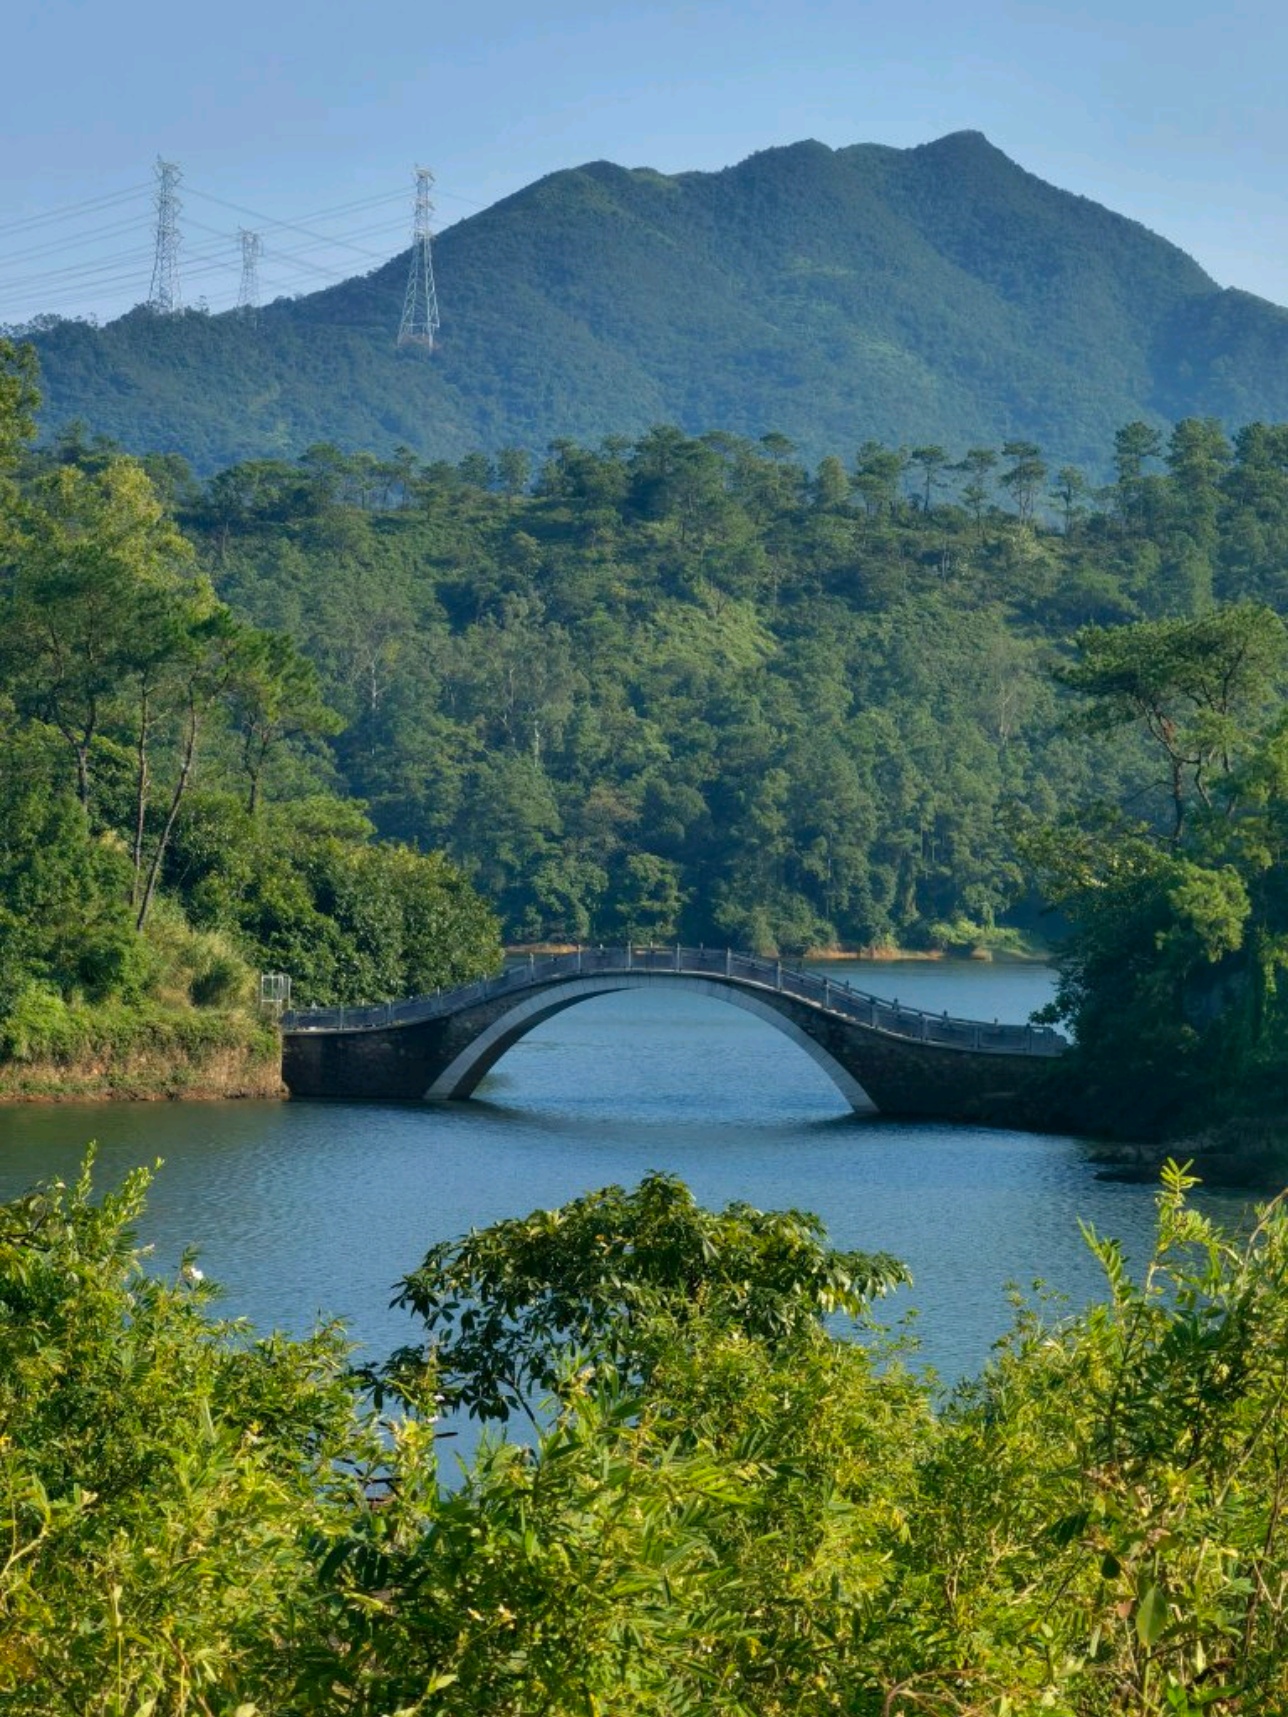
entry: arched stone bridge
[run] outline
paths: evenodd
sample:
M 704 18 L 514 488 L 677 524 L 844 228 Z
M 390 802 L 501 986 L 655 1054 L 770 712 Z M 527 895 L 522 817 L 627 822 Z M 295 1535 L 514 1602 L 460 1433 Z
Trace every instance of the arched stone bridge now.
M 289 1013 L 283 1016 L 283 1079 L 296 1098 L 465 1099 L 512 1045 L 543 1021 L 584 1000 L 630 988 L 673 988 L 731 1003 L 774 1025 L 822 1066 L 855 1111 L 1020 1126 L 1042 1125 L 1053 1062 L 1067 1047 L 1066 1039 L 1048 1028 L 990 1023 L 932 1014 L 854 990 L 849 984 L 788 967 L 777 961 L 727 950 L 587 948 L 516 964 L 498 976 L 430 996 L 374 1006 Z

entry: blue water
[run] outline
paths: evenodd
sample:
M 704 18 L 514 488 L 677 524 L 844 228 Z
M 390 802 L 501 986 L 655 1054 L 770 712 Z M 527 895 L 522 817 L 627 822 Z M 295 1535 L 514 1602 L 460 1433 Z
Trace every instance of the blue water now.
M 405 1315 L 389 1309 L 394 1284 L 436 1240 L 612 1182 L 630 1184 L 654 1168 L 680 1174 L 706 1203 L 743 1199 L 763 1207 L 796 1206 L 822 1214 L 836 1244 L 892 1251 L 910 1264 L 916 1284 L 885 1303 L 896 1320 L 914 1309 L 923 1358 L 949 1379 L 977 1368 L 1009 1321 L 1005 1285 L 1043 1279 L 1080 1302 L 1099 1291 L 1098 1273 L 1078 1233 L 1079 1218 L 1122 1238 L 1137 1257 L 1149 1243 L 1153 1190 L 1099 1179 L 1087 1147 L 1072 1138 L 854 1117 L 820 1068 L 772 1027 L 726 1004 L 667 991 L 637 990 L 586 1002 L 545 1023 L 508 1054 L 471 1102 L 444 1106 L 283 1103 L 92 1105 L 0 1107 L 0 1197 L 9 1197 L 44 1176 L 74 1174 L 87 1140 L 99 1140 L 100 1180 L 111 1184 L 129 1167 L 163 1157 L 143 1231 L 158 1269 L 172 1269 L 187 1244 L 199 1246 L 204 1270 L 224 1285 L 227 1311 L 299 1332 L 321 1316 L 342 1316 L 370 1355 L 379 1356 L 415 1333 Z M 827 968 L 832 976 L 915 1006 L 1019 1023 L 1050 996 L 1051 974 L 1039 966 L 898 963 Z M 1211 1192 L 1206 1205 L 1237 1219 L 1243 1200 Z

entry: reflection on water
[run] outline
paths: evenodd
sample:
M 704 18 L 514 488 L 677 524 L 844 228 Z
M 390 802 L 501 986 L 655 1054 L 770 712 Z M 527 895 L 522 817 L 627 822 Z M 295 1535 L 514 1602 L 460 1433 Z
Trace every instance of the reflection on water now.
M 765 1208 L 792 1205 L 821 1213 L 836 1244 L 892 1251 L 910 1263 L 917 1285 L 889 1302 L 895 1314 L 915 1305 L 924 1355 L 948 1378 L 976 1368 L 1008 1321 L 1004 1284 L 1043 1278 L 1079 1301 L 1098 1291 L 1097 1272 L 1078 1235 L 1078 1217 L 1122 1238 L 1136 1256 L 1147 1243 L 1152 1217 L 1151 1188 L 1099 1182 L 1083 1147 L 1072 1139 L 853 1117 L 819 1067 L 772 1027 L 739 1010 L 704 998 L 641 990 L 596 999 L 563 1012 L 514 1047 L 470 1103 L 434 1106 L 283 1103 L 0 1107 L 0 1197 L 9 1197 L 43 1176 L 73 1174 L 87 1139 L 99 1140 L 102 1181 L 116 1181 L 129 1166 L 163 1157 L 144 1230 L 159 1268 L 172 1268 L 185 1245 L 198 1244 L 207 1273 L 226 1285 L 226 1308 L 265 1326 L 304 1329 L 319 1315 L 344 1317 L 358 1340 L 378 1355 L 408 1337 L 406 1315 L 389 1310 L 392 1286 L 435 1240 L 614 1181 L 629 1184 L 653 1168 L 678 1173 L 706 1203 L 743 1199 Z M 1020 1022 L 1050 996 L 1051 976 L 1042 967 L 898 964 L 827 969 L 832 976 L 918 1007 Z M 1207 1194 L 1207 1205 L 1235 1216 L 1243 1206 L 1234 1196 Z

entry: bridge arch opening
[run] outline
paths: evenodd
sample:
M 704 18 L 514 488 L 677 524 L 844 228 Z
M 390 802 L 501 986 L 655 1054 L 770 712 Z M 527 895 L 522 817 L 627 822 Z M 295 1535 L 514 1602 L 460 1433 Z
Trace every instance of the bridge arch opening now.
M 454 1057 L 425 1091 L 426 1098 L 446 1100 L 468 1098 L 509 1049 L 546 1021 L 582 1002 L 628 990 L 667 989 L 708 998 L 740 1009 L 764 1022 L 796 1044 L 820 1067 L 856 1114 L 875 1114 L 878 1108 L 853 1074 L 830 1052 L 783 1011 L 749 989 L 707 978 L 640 972 L 578 978 L 560 984 L 558 988 L 521 996 Z

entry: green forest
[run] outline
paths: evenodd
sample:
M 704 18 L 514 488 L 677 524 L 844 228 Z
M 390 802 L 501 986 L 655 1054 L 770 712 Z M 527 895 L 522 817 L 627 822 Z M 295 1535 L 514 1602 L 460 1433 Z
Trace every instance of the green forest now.
M 278 1035 L 255 1014 L 257 972 L 286 971 L 304 1002 L 340 995 L 418 992 L 496 968 L 501 957 L 496 918 L 457 869 L 441 856 L 374 839 L 374 825 L 338 785 L 323 748 L 341 721 L 322 699 L 315 669 L 285 635 L 254 627 L 221 601 L 142 467 L 116 455 L 56 463 L 29 457 L 35 375 L 29 352 L 0 345 L 0 1075 L 25 1092 L 78 1090 L 76 1068 L 114 1061 L 128 1091 L 180 1093 L 187 1083 L 275 1094 L 280 1086 Z
M 916 1351 L 870 1321 L 871 1302 L 906 1275 L 893 1258 L 837 1252 L 808 1214 L 700 1207 L 682 1184 L 658 1174 L 436 1245 L 401 1284 L 410 1340 L 391 1360 L 355 1372 L 339 1327 L 295 1341 L 220 1319 L 212 1287 L 191 1256 L 169 1277 L 147 1272 L 129 1233 L 142 1214 L 147 1175 L 96 1201 L 89 1181 L 44 1187 L 0 1209 L 0 1410 L 5 1536 L 0 1572 L 0 1709 L 27 1717 L 887 1717 L 1261 1717 L 1288 1705 L 1288 1545 L 1285 1541 L 1288 1215 L 1278 1202 L 1244 1235 L 1223 1234 L 1187 1202 L 1188 1176 L 1165 1171 L 1155 1252 L 1133 1275 L 1113 1239 L 1088 1235 L 1106 1279 L 1101 1302 L 1072 1317 L 1052 1293 L 1018 1299 L 1013 1327 L 981 1374 L 946 1395 L 916 1371 Z M 496 1427 L 462 1471 L 439 1415 L 451 1406 Z
M 243 464 L 199 486 L 173 464 L 158 472 L 218 591 L 235 611 L 294 638 L 343 726 L 329 744 L 333 767 L 385 837 L 448 853 L 499 911 L 510 940 L 673 940 L 790 953 L 837 946 L 1006 951 L 1040 938 L 1058 946 L 1064 974 L 1053 1016 L 1074 1028 L 1069 1123 L 1141 1136 L 1282 1107 L 1287 1021 L 1279 996 L 1288 932 L 1284 749 L 1288 538 L 1288 428 L 1252 424 L 1230 440 L 1213 421 L 1182 420 L 1168 436 L 1135 421 L 1113 437 L 1109 485 L 1048 461 L 1031 441 L 965 449 L 864 447 L 806 467 L 787 438 L 688 437 L 668 426 L 592 449 L 559 442 L 538 462 L 519 449 L 430 466 L 314 448 L 298 462 Z
M 1209 544 L 1176 514 L 1172 479 L 1140 475 L 1129 515 L 1073 490 L 1067 531 L 1045 521 L 1049 475 L 1035 448 L 968 455 L 980 478 L 963 482 L 940 449 L 908 456 L 875 445 L 807 472 L 780 437 L 759 445 L 662 429 L 596 450 L 563 444 L 537 465 L 520 451 L 429 468 L 314 449 L 299 462 L 235 466 L 199 488 L 171 475 L 173 501 L 220 596 L 254 623 L 287 633 L 318 671 L 321 694 L 343 721 L 329 756 L 383 834 L 451 852 L 499 907 L 510 939 L 652 937 L 794 949 L 831 944 L 966 942 L 988 935 L 1020 886 L 1004 812 L 1016 801 L 1045 816 L 1102 786 L 1110 799 L 1138 786 L 1129 758 L 1106 783 L 1085 741 L 1069 736 L 1051 669 L 1064 642 L 1081 624 L 1195 609 L 1214 595 L 1262 594 L 1263 574 L 1220 564 L 1230 536 L 1213 526 Z M 1243 478 L 1215 439 L 1212 485 Z
M 686 437 L 668 428 L 592 450 L 561 443 L 538 463 L 520 451 L 427 467 L 314 449 L 300 462 L 238 465 L 199 487 L 169 468 L 159 473 L 220 597 L 254 624 L 286 633 L 317 671 L 320 694 L 339 719 L 327 761 L 385 836 L 448 851 L 499 908 L 510 940 L 648 938 L 798 952 L 813 946 L 984 946 L 1046 923 L 1016 856 L 1015 826 L 1098 801 L 1167 827 L 1169 781 L 1146 736 L 1091 735 L 1070 721 L 1079 695 L 1061 680 L 1084 629 L 1197 617 L 1220 605 L 1288 603 L 1288 431 L 1252 427 L 1231 446 L 1212 424 L 1185 422 L 1168 439 L 1134 424 L 1117 437 L 1118 481 L 1096 490 L 1074 468 L 1049 469 L 1033 443 L 967 450 L 865 448 L 806 469 L 783 438 Z
M 1288 556 L 1288 427 L 1253 423 L 1230 438 L 1211 420 L 1125 424 L 1107 449 L 1111 483 L 1048 460 L 1039 445 L 862 447 L 806 465 L 789 439 L 653 428 L 643 436 L 430 463 L 312 447 L 297 461 L 249 461 L 200 482 L 175 454 L 133 459 L 81 428 L 33 448 L 31 356 L 9 348 L 4 655 L 6 842 L 3 1008 L 10 1056 L 74 1041 L 120 1001 L 133 1020 L 147 996 L 242 1002 L 254 969 L 288 972 L 300 1004 L 388 1000 L 497 967 L 501 942 L 675 941 L 782 953 L 895 946 L 962 953 L 1057 947 L 1064 975 L 1052 1014 L 1076 1034 L 1070 1125 L 1146 1136 L 1205 1124 L 1232 1106 L 1267 1114 L 1281 1104 L 1288 918 L 1284 694 Z

